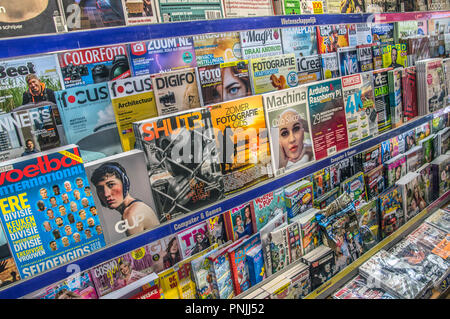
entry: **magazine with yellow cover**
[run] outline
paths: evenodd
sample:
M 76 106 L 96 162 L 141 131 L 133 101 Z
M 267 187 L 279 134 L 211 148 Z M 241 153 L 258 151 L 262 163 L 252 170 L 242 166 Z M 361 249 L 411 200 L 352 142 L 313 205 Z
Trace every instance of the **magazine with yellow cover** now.
M 242 58 L 239 32 L 226 32 L 224 33 L 215 33 L 196 35 L 193 37 L 194 41 L 194 48 L 198 67 L 236 61 Z
M 135 137 L 132 126 L 132 122 L 154 117 L 158 115 L 153 92 L 150 76 L 146 75 L 114 81 L 108 83 L 111 99 L 116 120 L 118 129 L 123 151 L 129 151 L 135 148 Z
M 252 96 L 219 104 L 208 106 L 210 113 L 221 164 L 224 182 L 225 192 L 227 194 L 246 188 L 268 178 L 271 174 L 271 162 L 267 128 L 266 128 L 262 97 L 260 96 Z

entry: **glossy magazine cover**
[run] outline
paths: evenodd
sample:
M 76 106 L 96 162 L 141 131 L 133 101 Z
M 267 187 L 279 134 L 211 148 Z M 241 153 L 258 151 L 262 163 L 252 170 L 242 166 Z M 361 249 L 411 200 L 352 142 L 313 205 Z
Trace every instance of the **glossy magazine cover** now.
M 294 27 L 290 28 L 281 28 L 281 34 L 283 49 L 283 53 L 294 53 L 297 57 L 314 55 L 317 54 L 317 42 L 316 29 L 313 27 Z
M 100 248 L 105 245 L 102 229 L 98 217 L 91 213 L 89 208 L 95 205 L 92 196 L 85 196 L 84 186 L 89 184 L 85 171 L 79 148 L 73 144 L 20 159 L 13 160 L 2 163 L 2 183 L 1 193 L 5 204 L 2 209 L 3 213 L 0 217 L 14 258 L 21 277 L 26 278 L 82 256 Z M 13 190 L 18 188 L 22 190 L 18 193 Z
M 197 66 L 201 67 L 202 66 L 211 65 L 236 61 L 242 58 L 239 32 L 227 32 L 225 33 L 214 33 L 197 35 L 193 36 L 195 55 L 197 62 Z

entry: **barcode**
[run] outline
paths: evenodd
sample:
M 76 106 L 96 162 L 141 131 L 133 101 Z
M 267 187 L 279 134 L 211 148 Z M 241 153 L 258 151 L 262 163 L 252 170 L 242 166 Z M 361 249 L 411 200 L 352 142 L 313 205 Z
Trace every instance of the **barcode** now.
M 222 18 L 221 12 L 218 10 L 205 10 L 205 15 L 206 19 L 218 19 Z
M 61 16 L 53 16 L 56 30 L 57 34 L 58 33 L 64 32 L 65 30 L 63 21 Z
M 327 149 L 327 154 L 328 156 L 333 154 L 336 153 L 337 149 L 336 151 L 336 146 L 333 146 Z

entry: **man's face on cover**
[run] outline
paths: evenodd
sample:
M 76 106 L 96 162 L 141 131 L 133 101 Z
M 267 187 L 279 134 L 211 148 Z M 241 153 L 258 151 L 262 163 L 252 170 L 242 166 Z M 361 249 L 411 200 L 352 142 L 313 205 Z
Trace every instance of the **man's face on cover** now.
M 41 83 L 38 79 L 34 78 L 28 81 L 28 86 L 32 93 L 32 94 L 37 95 L 41 93 L 42 87 L 41 88 Z
M 392 47 L 391 53 L 391 57 L 392 63 L 396 63 L 397 57 L 397 49 L 393 48 Z
M 122 181 L 112 174 L 108 174 L 99 182 L 95 185 L 96 187 L 97 194 L 101 201 L 109 207 L 107 208 L 114 209 L 120 206 L 124 200 L 123 195 L 123 190 Z

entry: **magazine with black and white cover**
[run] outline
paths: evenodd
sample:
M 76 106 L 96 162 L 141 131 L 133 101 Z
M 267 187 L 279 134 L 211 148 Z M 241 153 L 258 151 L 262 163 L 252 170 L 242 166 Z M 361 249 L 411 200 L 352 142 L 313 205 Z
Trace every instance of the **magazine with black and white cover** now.
M 135 149 L 130 151 L 87 163 L 85 166 L 90 185 L 89 189 L 84 189 L 85 194 L 81 197 L 87 196 L 88 192 L 93 196 L 96 206 L 89 208 L 90 212 L 95 211 L 98 215 L 102 224 L 106 243 L 112 244 L 122 239 L 142 232 L 153 228 L 159 225 L 159 219 L 155 211 L 155 205 L 151 190 L 149 178 L 145 173 L 147 169 L 144 152 Z

